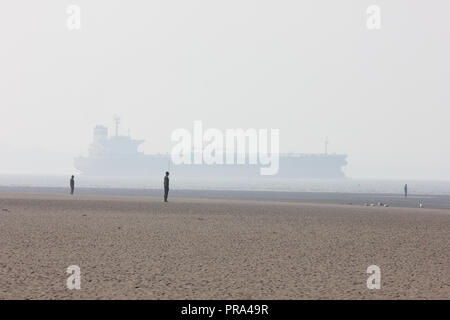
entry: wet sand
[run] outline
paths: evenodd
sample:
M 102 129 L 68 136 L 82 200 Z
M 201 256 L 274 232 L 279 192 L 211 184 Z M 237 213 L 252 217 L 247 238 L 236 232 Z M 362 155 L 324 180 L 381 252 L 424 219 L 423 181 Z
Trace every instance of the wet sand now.
M 15 192 L 0 192 L 0 299 L 7 299 L 450 299 L 450 210 L 420 208 L 367 207 L 360 205 L 314 204 L 274 200 L 203 199 L 183 197 L 171 198 L 169 203 L 163 203 L 161 197 L 77 194 L 73 196 L 61 194 L 39 194 Z M 66 267 L 77 264 L 81 269 L 81 290 L 66 289 Z M 378 265 L 381 269 L 381 289 L 369 290 L 366 285 L 368 275 L 365 270 L 371 265 Z
M 420 194 L 410 193 L 406 199 L 403 194 L 383 193 L 325 192 L 276 191 L 272 190 L 242 190 L 186 189 L 172 188 L 171 193 L 171 197 L 182 198 L 188 198 L 240 200 L 254 200 L 263 201 L 270 200 L 294 202 L 306 203 L 329 204 L 347 204 L 358 205 L 383 203 L 393 207 L 418 208 L 421 202 L 424 207 L 432 209 L 450 209 L 450 195 L 446 194 Z M 140 196 L 147 196 L 160 197 L 162 193 L 161 189 L 141 188 L 95 187 L 80 187 L 76 186 L 76 194 L 99 195 L 117 195 Z M 9 193 L 13 192 L 26 193 L 42 193 L 67 194 L 69 191 L 68 187 L 4 186 L 0 185 L 0 193 Z

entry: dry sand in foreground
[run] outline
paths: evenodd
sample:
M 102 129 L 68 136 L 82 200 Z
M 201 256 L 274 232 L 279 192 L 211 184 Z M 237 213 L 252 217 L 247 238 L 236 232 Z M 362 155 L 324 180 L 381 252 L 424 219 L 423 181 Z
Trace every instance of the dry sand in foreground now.
M 19 193 L 0 193 L 0 298 L 5 299 L 220 299 L 366 299 L 430 298 L 450 299 L 450 210 L 440 210 L 305 204 L 298 203 L 186 199 L 174 199 L 165 205 L 160 198 L 80 195 L 38 195 Z M 66 267 L 77 264 L 81 269 L 81 290 L 66 289 Z M 378 265 L 381 269 L 382 286 L 380 290 L 369 290 L 366 286 L 368 265 Z

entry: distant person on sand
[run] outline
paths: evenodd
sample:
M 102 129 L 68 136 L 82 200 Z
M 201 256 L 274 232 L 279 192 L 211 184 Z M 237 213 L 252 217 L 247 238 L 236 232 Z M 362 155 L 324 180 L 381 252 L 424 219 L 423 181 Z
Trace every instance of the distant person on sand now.
M 406 185 L 405 183 L 404 189 L 404 193 L 405 199 L 407 197 L 408 189 L 407 183 Z
M 170 172 L 166 171 L 164 179 L 164 202 L 168 202 L 167 197 L 168 199 L 169 187 L 169 173 Z
M 71 193 L 73 196 L 75 184 L 74 179 L 74 175 L 72 175 L 70 181 L 70 185 Z

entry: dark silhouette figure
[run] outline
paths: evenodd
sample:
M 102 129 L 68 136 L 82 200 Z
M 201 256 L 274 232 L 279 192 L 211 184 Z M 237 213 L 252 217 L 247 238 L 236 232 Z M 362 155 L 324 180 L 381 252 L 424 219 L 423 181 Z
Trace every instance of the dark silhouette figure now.
M 405 184 L 404 189 L 404 193 L 405 199 L 407 196 L 408 192 L 408 188 L 407 184 Z
M 168 199 L 169 187 L 169 172 L 166 171 L 164 179 L 164 202 L 168 202 L 167 197 Z
M 70 181 L 70 185 L 71 193 L 73 196 L 75 184 L 74 178 L 74 175 L 72 175 Z

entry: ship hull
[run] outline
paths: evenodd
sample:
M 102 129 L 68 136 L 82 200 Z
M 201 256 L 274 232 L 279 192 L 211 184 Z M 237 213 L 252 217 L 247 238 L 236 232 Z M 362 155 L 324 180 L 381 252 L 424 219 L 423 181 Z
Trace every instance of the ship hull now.
M 76 168 L 86 175 L 93 176 L 136 177 L 159 177 L 166 171 L 170 171 L 171 176 L 183 178 L 221 178 L 225 179 L 240 178 L 253 178 L 262 177 L 318 179 L 342 179 L 346 177 L 342 169 L 346 164 L 346 155 L 340 155 L 303 154 L 291 155 L 280 155 L 279 162 L 279 169 L 277 174 L 268 176 L 262 176 L 260 171 L 261 165 L 257 164 L 225 164 L 221 165 L 217 164 L 210 165 L 202 164 L 186 164 L 176 165 L 171 162 L 169 155 L 147 155 L 141 154 L 137 156 L 95 157 L 80 157 L 75 159 L 74 163 Z

